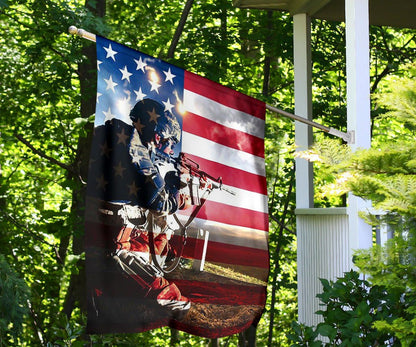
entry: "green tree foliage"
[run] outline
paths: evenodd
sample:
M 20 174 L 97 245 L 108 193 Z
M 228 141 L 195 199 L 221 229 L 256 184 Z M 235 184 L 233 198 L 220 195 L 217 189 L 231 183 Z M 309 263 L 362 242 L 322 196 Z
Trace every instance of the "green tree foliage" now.
M 29 297 L 29 289 L 26 284 L 9 265 L 2 254 L 0 254 L 0 311 L 2 315 L 0 319 L 0 346 L 7 346 L 18 342 L 23 329 L 24 316 L 28 313 L 29 309 L 28 303 Z
M 295 346 L 321 346 L 325 345 L 330 346 L 338 345 L 343 346 L 368 346 L 389 345 L 394 335 L 387 333 L 381 333 L 373 324 L 384 319 L 389 319 L 392 312 L 391 306 L 395 306 L 400 298 L 397 294 L 388 292 L 384 287 L 371 285 L 366 281 L 359 278 L 359 272 L 351 271 L 334 282 L 321 279 L 321 283 L 323 287 L 323 292 L 317 295 L 322 303 L 323 309 L 316 313 L 322 316 L 323 322 L 318 324 L 316 329 L 294 323 L 294 333 L 290 335 Z M 325 343 L 319 340 L 318 337 L 323 337 L 327 339 Z
M 366 198 L 373 199 L 376 203 L 376 207 L 386 211 L 386 215 L 381 219 L 394 230 L 394 238 L 384 247 L 377 247 L 371 251 L 358 253 L 357 265 L 361 271 L 370 275 L 371 282 L 375 285 L 383 286 L 389 294 L 396 295 L 398 299 L 392 307 L 392 315 L 373 324 L 379 331 L 392 334 L 404 346 L 410 346 L 416 343 L 416 223 L 415 217 L 416 205 L 416 168 L 415 164 L 416 147 L 415 143 L 416 117 L 416 84 L 414 80 L 416 70 L 412 67 L 408 78 L 398 79 L 391 84 L 391 93 L 385 94 L 379 98 L 379 104 L 389 111 L 385 116 L 386 121 L 393 120 L 401 124 L 400 135 L 394 133 L 392 138 L 380 144 L 378 150 L 370 151 L 365 154 L 360 154 L 355 162 L 355 167 L 361 174 L 350 183 L 354 193 Z M 371 191 L 360 188 L 368 181 L 375 188 Z M 373 168 L 369 165 L 373 151 Z M 370 223 L 375 221 L 369 216 Z

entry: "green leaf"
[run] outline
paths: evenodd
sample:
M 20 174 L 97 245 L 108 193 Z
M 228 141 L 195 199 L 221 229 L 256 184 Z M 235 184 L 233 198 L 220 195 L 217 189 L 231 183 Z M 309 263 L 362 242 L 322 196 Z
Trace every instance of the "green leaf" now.
M 317 327 L 317 333 L 323 336 L 325 336 L 329 338 L 331 342 L 334 339 L 337 333 L 337 329 L 336 329 L 331 325 L 323 323 L 319 323 Z

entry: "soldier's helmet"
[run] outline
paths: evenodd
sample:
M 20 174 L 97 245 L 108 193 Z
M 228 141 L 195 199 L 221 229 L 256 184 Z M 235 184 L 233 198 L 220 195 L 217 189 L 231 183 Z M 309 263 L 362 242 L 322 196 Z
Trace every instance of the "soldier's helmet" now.
M 176 117 L 169 112 L 164 110 L 164 106 L 160 103 L 151 99 L 144 99 L 136 104 L 130 113 L 130 118 L 138 132 L 143 145 L 149 143 L 154 137 L 156 133 L 161 137 L 161 140 L 166 140 L 171 139 L 177 143 L 181 140 L 181 130 L 180 125 Z
M 176 143 L 180 142 L 181 135 L 181 131 L 179 123 L 175 117 L 169 112 L 165 111 L 162 117 L 159 119 L 155 128 L 155 132 L 164 140 L 171 139 Z

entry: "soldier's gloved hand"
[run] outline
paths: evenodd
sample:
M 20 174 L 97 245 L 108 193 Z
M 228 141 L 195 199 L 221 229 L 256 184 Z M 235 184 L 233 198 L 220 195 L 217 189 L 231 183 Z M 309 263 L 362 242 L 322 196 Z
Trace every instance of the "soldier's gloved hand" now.
M 200 188 L 203 189 L 211 189 L 212 187 L 212 182 L 204 177 L 201 176 L 200 181 L 199 179 Z
M 170 171 L 168 172 L 167 172 L 164 178 L 165 186 L 166 191 L 170 194 L 173 195 L 180 189 L 180 178 L 177 172 L 175 171 Z
M 186 194 L 180 193 L 178 197 L 178 207 L 181 211 L 182 210 L 189 208 L 192 204 L 191 198 L 190 196 Z

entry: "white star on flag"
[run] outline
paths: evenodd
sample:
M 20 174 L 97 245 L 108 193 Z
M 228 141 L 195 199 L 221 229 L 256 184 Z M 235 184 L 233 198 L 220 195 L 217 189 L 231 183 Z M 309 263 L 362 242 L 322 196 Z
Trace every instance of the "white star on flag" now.
M 111 108 L 109 106 L 108 111 L 103 111 L 103 112 L 105 116 L 105 122 L 110 120 L 114 118 L 115 118 L 115 114 L 114 116 L 111 112 Z
M 136 61 L 137 66 L 136 70 L 143 70 L 141 71 L 145 72 L 144 68 L 148 65 L 146 63 L 142 61 L 142 57 L 140 57 L 139 60 L 134 59 L 135 63 Z
M 173 84 L 174 84 L 173 79 L 173 78 L 177 76 L 171 73 L 171 69 L 169 68 L 167 72 L 165 71 L 162 72 L 165 74 L 166 78 L 165 77 L 165 82 L 168 81 L 169 81 Z
M 170 99 L 168 98 L 166 102 L 162 101 L 165 107 L 164 111 L 167 111 L 172 112 L 172 108 L 175 106 L 170 103 Z
M 125 78 L 130 84 L 130 76 L 133 74 L 129 72 L 128 73 L 127 66 L 124 66 L 124 69 L 119 69 L 122 74 L 122 78 L 120 79 L 124 80 Z
M 110 75 L 109 79 L 104 79 L 105 83 L 106 81 L 107 87 L 106 85 L 106 90 L 110 89 L 114 92 L 115 92 L 114 87 L 118 85 L 119 84 L 115 83 L 112 79 L 112 76 Z
M 117 53 L 117 52 L 113 50 L 111 45 L 110 43 L 108 48 L 104 47 L 103 47 L 106 51 L 107 53 L 106 58 L 110 58 L 111 57 L 115 62 L 115 56 Z
M 122 117 L 121 119 L 127 123 L 129 122 L 129 116 L 132 106 L 130 102 L 130 93 L 127 91 L 125 91 L 128 96 L 128 97 L 118 99 L 117 103 L 116 104 L 116 109 L 117 113 L 122 115 Z
M 100 71 L 100 64 L 102 64 L 102 61 L 98 60 L 97 61 L 97 70 Z
M 158 88 L 162 87 L 161 86 L 160 84 L 155 81 L 151 80 L 149 82 L 151 85 L 151 90 L 149 91 L 155 91 L 159 94 Z
M 98 92 L 97 91 L 96 102 L 99 103 L 99 97 L 103 95 L 102 94 Z
M 144 99 L 147 95 L 143 93 L 141 87 L 140 87 L 138 91 L 134 90 L 134 91 L 136 95 L 136 101 L 140 101 Z

